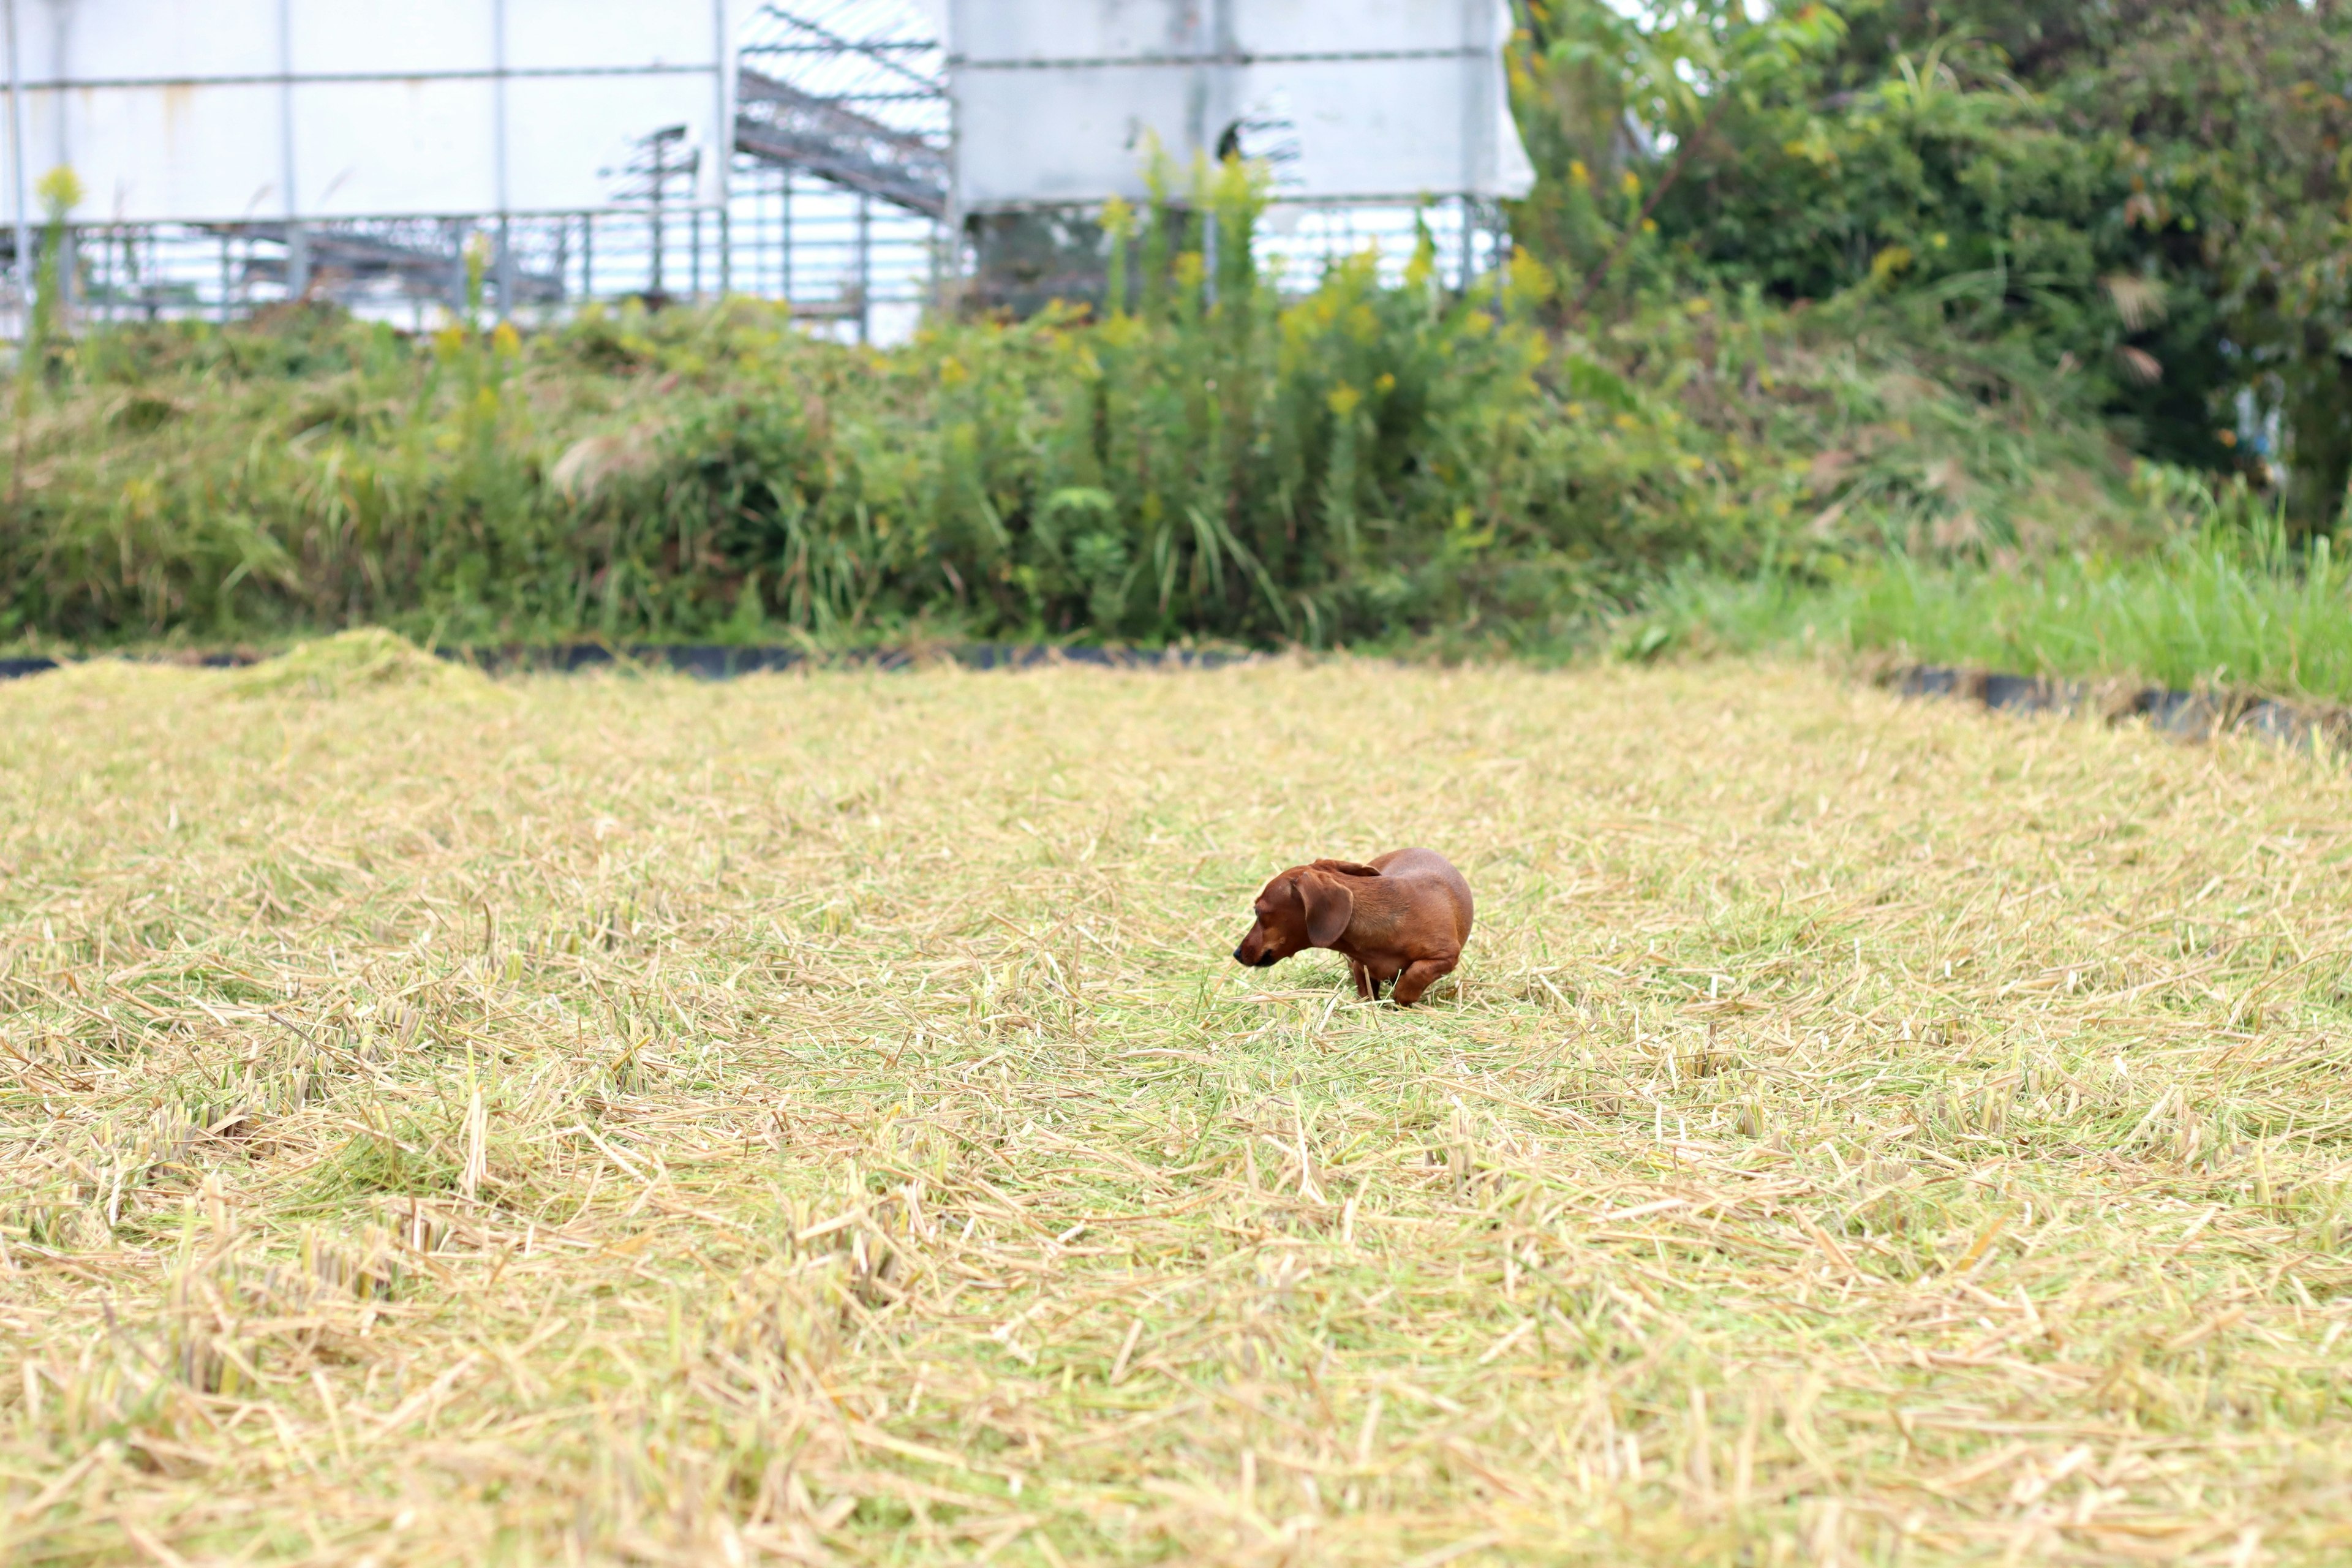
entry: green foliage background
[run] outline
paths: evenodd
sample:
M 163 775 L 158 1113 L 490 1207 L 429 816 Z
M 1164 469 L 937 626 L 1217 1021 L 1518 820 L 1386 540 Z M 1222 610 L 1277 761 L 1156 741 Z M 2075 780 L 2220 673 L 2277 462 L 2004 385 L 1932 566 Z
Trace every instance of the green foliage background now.
M 1510 216 L 1518 248 L 1506 275 L 1450 293 L 1425 247 L 1399 287 L 1355 258 L 1312 279 L 1261 274 L 1245 244 L 1264 194 L 1243 166 L 1196 170 L 1180 199 L 1102 216 L 1119 311 L 935 321 L 908 347 L 877 353 L 814 342 L 751 300 L 688 311 L 594 310 L 524 337 L 471 316 L 421 342 L 303 307 L 247 325 L 66 331 L 46 316 L 16 379 L 0 545 L 0 636 L 20 644 L 265 637 L 363 622 L 458 642 L 576 636 L 869 641 L 932 636 L 1571 647 L 1605 635 L 1641 653 L 1694 635 L 1695 581 L 1766 583 L 1776 604 L 1916 573 L 2012 579 L 2087 561 L 2170 561 L 2224 516 L 2270 519 L 2262 572 L 2298 591 L 2308 543 L 2334 529 L 2352 458 L 2352 321 L 2345 276 L 2351 35 L 2332 0 L 2039 5 L 2011 0 L 1849 0 L 1749 13 L 1735 0 L 1687 0 L 1634 18 L 1589 0 L 1520 0 L 1509 68 L 1515 110 L 1542 177 Z M 1885 616 L 1854 635 L 1903 640 Z
M 1868 288 L 1935 307 L 1941 331 L 2028 353 L 2051 378 L 2081 381 L 2081 397 L 2129 448 L 2166 463 L 2280 479 L 2300 533 L 2333 528 L 2352 465 L 2352 317 L 2346 289 L 2352 29 L 2335 0 L 2107 0 L 2093 5 L 2019 0 L 1857 0 L 1786 7 L 1756 20 L 1738 0 L 1693 0 L 1638 20 L 1573 0 L 1525 0 L 1513 77 L 1517 111 L 1546 177 L 1517 222 L 1566 273 L 1602 284 L 1596 302 L 1702 280 L 1790 308 Z M 1645 207 L 1654 229 L 1627 235 Z

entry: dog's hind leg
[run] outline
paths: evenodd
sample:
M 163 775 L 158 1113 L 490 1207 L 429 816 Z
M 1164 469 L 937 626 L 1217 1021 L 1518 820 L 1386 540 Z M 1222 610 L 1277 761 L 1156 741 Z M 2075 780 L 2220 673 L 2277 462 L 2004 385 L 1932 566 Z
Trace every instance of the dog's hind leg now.
M 1454 969 L 1458 959 L 1450 959 L 1442 961 L 1423 959 L 1411 963 L 1397 977 L 1391 998 L 1399 1005 L 1410 1005 L 1418 1001 L 1429 987 Z

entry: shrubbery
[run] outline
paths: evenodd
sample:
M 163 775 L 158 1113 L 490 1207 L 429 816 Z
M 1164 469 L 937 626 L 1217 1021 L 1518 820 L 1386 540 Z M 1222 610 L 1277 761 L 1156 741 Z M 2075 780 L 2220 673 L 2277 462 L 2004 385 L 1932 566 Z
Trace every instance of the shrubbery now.
M 810 341 L 774 309 L 744 300 L 700 311 L 594 310 L 542 335 L 458 323 L 423 342 L 309 308 L 226 331 L 197 325 L 93 331 L 60 357 L 56 385 L 29 392 L 7 468 L 11 525 L 0 542 L 0 614 L 13 637 L 85 640 L 246 637 L 374 622 L 443 639 L 805 637 L 835 643 L 932 635 L 1353 643 L 1451 637 L 1538 647 L 1579 638 L 1677 562 L 1731 571 L 1816 564 L 1903 539 L 1996 549 L 2107 514 L 2102 441 L 2053 393 L 1965 344 L 1925 359 L 1894 306 L 1864 297 L 1806 319 L 1720 294 L 1663 299 L 1589 336 L 1539 329 L 1548 277 L 1528 264 L 1458 299 L 1438 287 L 1426 246 L 1400 287 L 1382 287 L 1368 257 L 1343 261 L 1298 294 L 1230 261 L 1211 288 L 1194 217 L 1163 207 L 1132 238 L 1136 308 L 1097 321 L 1074 311 L 934 327 L 904 349 L 871 353 Z M 1209 193 L 1228 234 L 1247 232 L 1256 198 L 1237 170 Z

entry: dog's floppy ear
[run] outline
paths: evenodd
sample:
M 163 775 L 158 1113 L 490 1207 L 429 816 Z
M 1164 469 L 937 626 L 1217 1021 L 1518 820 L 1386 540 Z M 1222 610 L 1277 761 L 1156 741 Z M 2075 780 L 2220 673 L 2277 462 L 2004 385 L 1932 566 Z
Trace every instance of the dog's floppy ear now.
M 1314 863 L 1317 868 L 1349 876 L 1378 877 L 1381 874 L 1378 868 L 1366 864 L 1329 859 L 1322 859 Z
M 1297 882 L 1305 912 L 1308 940 L 1314 946 L 1328 947 L 1344 933 L 1352 917 L 1352 894 L 1342 880 L 1312 869 L 1301 874 Z

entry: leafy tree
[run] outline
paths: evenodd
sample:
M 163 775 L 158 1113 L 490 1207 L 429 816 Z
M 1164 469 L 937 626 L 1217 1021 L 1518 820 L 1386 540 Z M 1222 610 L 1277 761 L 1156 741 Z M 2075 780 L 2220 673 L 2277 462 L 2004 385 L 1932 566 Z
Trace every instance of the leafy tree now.
M 1522 0 L 1513 96 L 1542 179 L 1517 216 L 1523 237 L 1567 275 L 1565 321 L 1580 298 L 1616 315 L 1645 290 L 1749 290 L 1790 306 L 1846 292 L 1883 292 L 1933 305 L 1938 331 L 2029 350 L 2049 376 L 2082 378 L 2126 443 L 2164 461 L 2265 476 L 2282 462 L 2291 517 L 2306 531 L 2334 525 L 2352 468 L 2352 279 L 2344 262 L 2352 165 L 2344 140 L 2352 80 L 2352 33 L 2338 0 L 2116 0 L 2057 5 L 2027 0 L 1846 0 L 1750 16 L 1739 0 L 1674 0 L 1631 20 L 1595 0 Z M 2283 452 L 2243 442 L 2276 414 L 2285 435 Z
M 2137 245 L 2149 256 L 2148 273 L 2190 299 L 2220 328 L 2211 369 L 2221 392 L 2282 416 L 2289 516 L 2305 531 L 2330 529 L 2340 516 L 2352 463 L 2352 154 L 2345 145 L 2352 125 L 2352 29 L 2339 5 L 2240 3 L 2196 5 L 2166 14 L 2066 92 L 2071 112 L 2107 130 L 2116 162 L 2129 180 L 2125 216 Z

